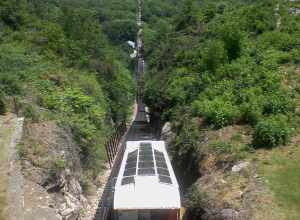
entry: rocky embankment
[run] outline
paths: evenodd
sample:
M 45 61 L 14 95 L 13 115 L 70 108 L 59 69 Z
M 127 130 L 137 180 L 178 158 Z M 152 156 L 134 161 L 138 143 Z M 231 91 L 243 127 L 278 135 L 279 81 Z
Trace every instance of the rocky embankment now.
M 242 126 L 229 126 L 219 130 L 203 130 L 202 139 L 198 141 L 201 154 L 198 167 L 194 167 L 198 170 L 198 177 L 188 189 L 180 188 L 184 192 L 183 206 L 187 208 L 187 219 L 192 220 L 196 219 L 215 220 L 243 220 L 266 219 L 274 220 L 282 218 L 271 211 L 278 208 L 274 200 L 274 196 L 267 188 L 264 183 L 265 180 L 259 175 L 258 168 L 255 160 L 248 155 L 238 155 L 231 150 L 227 151 L 225 147 L 220 149 L 223 145 L 217 146 L 217 143 L 226 143 L 236 138 L 236 146 L 241 145 L 250 141 L 247 128 Z M 172 131 L 172 124 L 168 122 L 163 126 L 162 133 L 162 139 L 166 141 L 169 150 L 172 152 L 172 147 L 175 143 L 177 134 Z M 182 183 L 180 175 L 180 171 L 176 171 L 178 180 Z M 176 161 L 172 161 L 175 168 L 176 166 Z
M 25 180 L 24 188 L 25 202 L 25 219 L 49 219 L 53 220 L 60 219 L 72 220 L 79 219 L 84 209 L 88 209 L 88 204 L 87 200 L 83 194 L 82 188 L 80 183 L 83 177 L 78 148 L 74 141 L 71 133 L 68 129 L 64 129 L 60 127 L 53 121 L 38 123 L 26 123 L 24 130 L 24 135 L 19 150 L 22 162 L 22 170 Z
M 79 154 L 79 148 L 75 142 L 70 129 L 61 127 L 55 121 L 45 121 L 36 123 L 26 122 L 24 128 L 23 137 L 18 148 L 18 152 L 20 156 L 21 166 L 24 182 L 23 186 L 24 198 L 24 215 L 25 220 L 39 220 L 43 219 L 50 220 L 92 220 L 105 185 L 111 169 L 107 165 L 103 165 L 104 169 L 97 179 L 96 183 L 88 193 L 84 193 L 82 186 L 86 181 Z M 131 121 L 134 119 L 137 111 L 137 105 L 133 105 Z

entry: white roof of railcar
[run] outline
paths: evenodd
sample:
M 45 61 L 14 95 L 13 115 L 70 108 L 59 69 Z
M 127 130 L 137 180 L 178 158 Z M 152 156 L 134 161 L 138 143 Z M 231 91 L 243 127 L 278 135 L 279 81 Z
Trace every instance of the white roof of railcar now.
M 115 187 L 114 200 L 114 210 L 126 210 L 149 209 L 179 209 L 181 206 L 179 188 L 170 160 L 166 151 L 164 141 L 129 141 L 127 144 L 123 159 Z M 138 165 L 134 174 L 132 175 L 125 175 L 124 171 L 128 169 L 126 165 L 130 158 L 128 155 L 135 156 L 137 153 L 137 164 L 142 163 L 141 148 L 140 149 L 141 144 L 151 144 L 152 148 L 155 174 L 138 175 L 140 166 Z M 166 170 L 160 167 L 161 162 L 158 158 L 164 156 L 169 174 L 166 174 Z M 126 176 L 131 176 L 127 178 L 128 182 L 122 180 L 126 180 Z

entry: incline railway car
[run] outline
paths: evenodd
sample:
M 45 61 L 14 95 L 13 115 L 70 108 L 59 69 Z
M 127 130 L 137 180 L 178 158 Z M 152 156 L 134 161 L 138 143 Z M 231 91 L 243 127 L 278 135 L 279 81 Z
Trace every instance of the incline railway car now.
M 180 210 L 181 205 L 179 187 L 165 147 L 164 141 L 128 141 L 126 147 L 123 159 L 116 182 L 114 196 L 114 220 L 179 220 Z

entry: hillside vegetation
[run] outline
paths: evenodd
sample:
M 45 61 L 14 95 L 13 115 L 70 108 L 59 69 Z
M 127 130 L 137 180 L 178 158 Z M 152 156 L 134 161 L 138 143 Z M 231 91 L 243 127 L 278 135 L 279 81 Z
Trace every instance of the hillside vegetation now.
M 241 219 L 299 220 L 300 216 L 299 204 L 300 186 L 299 164 L 300 160 L 300 126 L 300 15 L 296 13 L 300 6 L 299 1 L 275 0 L 143 0 L 143 32 L 146 67 L 144 98 L 152 113 L 171 123 L 173 138 L 168 147 L 184 196 L 183 201 L 190 219 L 225 219 L 236 215 Z M 92 182 L 96 182 L 106 160 L 104 145 L 117 126 L 129 117 L 134 99 L 136 86 L 132 74 L 135 63 L 129 57 L 130 52 L 126 41 L 135 39 L 138 28 L 136 24 L 137 1 L 131 0 L 0 0 L 0 115 L 12 112 L 25 117 L 25 130 L 22 142 L 18 147 L 25 175 L 36 181 L 47 193 L 54 189 L 53 197 L 57 194 L 54 207 L 62 213 L 70 206 L 77 217 L 81 215 L 84 201 L 81 196 L 81 187 L 87 192 Z M 0 217 L 6 209 L 5 185 L 0 190 Z M 73 207 L 67 202 L 74 197 L 80 205 Z M 75 185 L 70 197 L 68 189 Z M 57 188 L 68 190 L 60 192 Z
M 152 111 L 161 113 L 163 120 L 171 122 L 173 130 L 177 135 L 170 148 L 177 171 L 182 171 L 180 178 L 185 177 L 182 184 L 187 188 L 202 175 L 211 174 L 212 170 L 205 171 L 206 162 L 216 163 L 218 169 L 226 169 L 241 160 L 257 161 L 258 168 L 276 197 L 276 201 L 285 211 L 286 219 L 299 219 L 299 202 L 295 195 L 299 193 L 299 177 L 297 166 L 299 155 L 294 147 L 298 145 L 299 124 L 300 84 L 299 66 L 300 60 L 300 16 L 291 12 L 291 8 L 299 8 L 299 3 L 295 2 L 270 0 L 264 1 L 223 0 L 205 1 L 190 0 L 164 1 L 144 1 L 145 15 L 145 49 L 147 69 L 145 92 L 146 104 L 151 107 Z M 220 200 L 213 205 L 205 200 L 205 196 L 192 187 L 192 193 L 187 194 L 190 200 L 186 205 L 200 215 L 210 207 L 217 206 Z M 276 146 L 282 148 L 284 152 L 290 152 L 293 156 L 289 163 L 285 153 L 275 153 L 277 159 L 271 159 Z M 221 189 L 214 189 L 212 195 L 220 194 Z M 223 206 L 233 208 L 232 201 Z M 269 215 L 257 219 L 273 219 Z M 240 181 L 233 181 L 232 186 Z M 291 206 L 293 211 L 289 213 Z
M 72 164 L 59 155 L 58 150 L 63 156 L 66 152 L 61 150 L 64 143 L 54 143 L 58 140 L 76 144 L 71 152 L 79 152 L 80 161 L 84 176 L 79 176 L 79 180 L 85 190 L 99 175 L 106 161 L 105 143 L 118 125 L 129 117 L 135 97 L 135 85 L 132 75 L 132 62 L 129 58 L 129 51 L 126 41 L 135 39 L 137 27 L 135 23 L 136 13 L 136 2 L 132 0 L 121 1 L 89 0 L 61 0 L 1 0 L 0 5 L 0 114 L 12 112 L 25 117 L 25 135 L 19 147 L 19 151 L 22 161 L 27 161 L 25 164 L 38 168 L 39 173 L 44 173 L 46 181 L 57 181 L 55 176 L 63 170 L 67 163 Z M 1 194 L 0 204 L 6 204 Z M 30 173 L 34 177 L 39 175 Z M 73 141 L 68 140 L 69 136 Z

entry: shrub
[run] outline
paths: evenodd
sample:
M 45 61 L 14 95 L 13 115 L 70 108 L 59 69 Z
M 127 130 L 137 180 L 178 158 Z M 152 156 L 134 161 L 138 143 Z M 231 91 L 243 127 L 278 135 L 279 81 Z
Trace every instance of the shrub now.
M 242 116 L 242 120 L 245 122 L 252 124 L 252 125 L 257 123 L 257 121 L 261 118 L 263 114 L 262 113 L 262 108 L 259 103 L 243 103 L 241 106 Z
M 46 41 L 42 44 L 45 44 L 46 48 L 54 51 L 54 52 L 62 54 L 65 48 L 65 36 L 63 31 L 60 25 L 54 23 L 48 22 L 44 25 L 44 29 L 41 33 L 41 35 L 40 37 Z
M 224 43 L 221 41 L 209 41 L 204 47 L 202 51 L 202 66 L 203 70 L 206 70 L 215 73 L 218 67 L 219 67 L 227 61 L 227 55 L 226 51 L 224 47 Z
M 262 34 L 259 39 L 261 46 L 266 47 L 273 47 L 273 48 L 278 50 L 287 51 L 293 48 L 297 45 L 297 38 L 287 33 L 275 31 L 270 31 Z
M 53 163 L 49 170 L 49 173 L 50 177 L 54 178 L 55 177 L 65 168 L 65 160 L 61 158 L 54 158 L 53 161 Z
M 7 109 L 6 110 L 6 105 L 4 100 L 4 96 L 0 91 L 0 115 L 5 114 Z
M 251 33 L 260 34 L 266 31 L 269 31 L 274 29 L 276 25 L 275 21 L 274 14 L 270 9 L 268 6 L 262 5 L 266 3 L 262 1 L 262 2 L 249 7 L 242 13 L 244 13 L 243 17 L 245 21 L 244 27 Z
M 172 100 L 172 103 L 181 103 L 179 104 L 185 103 L 188 101 L 192 100 L 193 96 L 193 95 L 197 94 L 197 78 L 195 77 L 190 74 L 191 75 L 184 76 L 174 77 L 174 79 L 170 80 L 170 84 L 166 91 L 169 99 Z
M 93 195 L 95 189 L 93 188 L 96 186 L 94 186 L 89 178 L 90 177 L 85 176 L 87 177 L 85 177 L 80 180 L 80 184 L 82 188 L 83 193 L 88 196 L 91 195 Z
M 227 52 L 229 61 L 235 60 L 236 59 L 240 56 L 241 52 L 241 46 L 242 36 L 236 23 L 232 23 L 234 24 L 225 25 L 221 30 L 221 34 L 220 32 L 221 38 L 224 42 L 224 46 Z
M 137 28 L 136 24 L 134 21 L 127 19 L 121 20 L 117 19 L 110 22 L 105 22 L 104 25 L 104 30 L 112 41 L 118 43 L 120 43 L 126 40 L 134 40 L 138 29 Z
M 198 157 L 200 153 L 199 150 L 199 142 L 198 144 L 199 138 L 199 132 L 196 126 L 191 120 L 190 118 L 184 115 L 182 117 L 187 119 L 186 123 L 182 121 L 177 123 L 179 124 L 177 130 L 178 135 L 176 138 L 173 148 L 173 159 L 175 159 L 178 166 L 179 165 L 188 169 L 195 169 L 195 167 L 197 167 L 199 159 Z
M 287 113 L 292 108 L 292 104 L 291 101 L 284 91 L 279 91 L 275 93 L 273 93 L 266 98 L 266 101 L 264 105 L 264 113 L 269 114 L 276 114 Z
M 265 102 L 265 97 L 261 88 L 259 87 L 252 87 L 250 88 L 241 89 L 240 91 L 239 98 L 239 102 L 241 102 L 240 107 L 242 114 L 242 120 L 253 125 L 256 124 L 263 114 L 263 106 Z
M 39 122 L 39 114 L 37 110 L 31 105 L 28 105 L 24 106 L 24 108 L 23 113 L 25 117 L 25 118 L 29 118 L 30 119 L 34 122 Z
M 13 95 L 18 94 L 21 92 L 21 88 L 19 80 L 14 74 L 1 73 L 0 76 L 0 91 L 2 91 L 9 95 Z
M 199 190 L 199 187 L 195 186 L 197 185 L 192 185 L 188 190 L 188 191 L 184 199 L 184 204 L 187 209 L 187 213 L 189 217 L 193 217 L 190 219 L 201 219 L 202 215 L 206 212 L 203 210 L 209 206 L 209 202 L 207 194 Z
M 291 130 L 289 126 L 287 117 L 283 115 L 275 115 L 277 116 L 272 116 L 264 119 L 258 122 L 255 128 L 254 138 L 253 141 L 255 146 L 258 147 L 264 147 L 268 148 L 283 144 L 287 144 L 290 138 L 291 134 Z
M 217 141 L 213 142 L 210 145 L 216 152 L 221 154 L 224 153 L 232 153 L 233 146 L 232 143 L 228 142 Z
M 241 116 L 241 113 L 238 107 L 229 101 L 226 101 L 221 98 L 218 97 L 213 100 L 196 101 L 193 105 L 196 113 L 201 115 L 205 117 L 210 124 L 214 125 L 214 127 L 219 128 L 232 124 L 239 121 Z
M 201 136 L 200 136 L 196 121 L 193 120 L 187 112 L 189 111 L 185 108 L 177 110 L 175 117 L 176 121 L 172 121 L 172 128 L 175 132 L 177 134 L 176 138 L 170 147 L 170 151 L 172 155 L 172 161 L 174 166 L 178 172 L 182 177 L 181 182 L 182 186 L 187 187 L 191 185 L 195 181 L 199 178 L 199 163 L 203 155 L 199 143 Z M 179 118 L 178 114 L 182 117 Z

